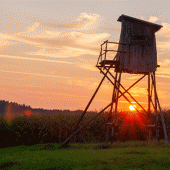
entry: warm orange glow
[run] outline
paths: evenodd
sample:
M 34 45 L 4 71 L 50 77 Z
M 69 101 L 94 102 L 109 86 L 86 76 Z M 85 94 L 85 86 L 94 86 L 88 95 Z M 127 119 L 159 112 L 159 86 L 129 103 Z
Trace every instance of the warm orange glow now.
M 146 127 L 146 123 L 150 120 L 141 112 L 140 114 L 140 112 L 136 114 L 134 111 L 132 115 L 131 113 L 133 112 L 129 113 L 131 112 L 124 112 L 123 114 L 122 112 L 122 117 L 124 117 L 124 119 L 119 129 L 118 136 L 118 137 L 121 141 L 121 139 L 126 139 L 127 136 L 130 140 L 133 140 L 137 138 L 138 136 L 143 138 L 147 138 L 146 137 L 148 133 L 148 131 Z M 137 130 L 138 128 L 138 132 Z M 140 130 L 140 134 L 139 132 Z
M 30 110 L 27 110 L 25 113 L 26 116 L 29 117 L 30 117 L 32 113 L 31 112 Z
M 131 111 L 135 111 L 136 106 L 134 105 L 130 105 L 129 108 Z
M 11 123 L 14 117 L 14 115 L 12 103 L 9 103 L 6 108 L 5 116 L 6 116 L 8 124 L 9 123 Z

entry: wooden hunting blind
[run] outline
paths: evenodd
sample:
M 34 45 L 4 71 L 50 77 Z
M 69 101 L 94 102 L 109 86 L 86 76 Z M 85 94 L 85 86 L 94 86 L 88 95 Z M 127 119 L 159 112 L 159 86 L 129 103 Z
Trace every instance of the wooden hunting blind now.
M 116 124 L 113 117 L 117 114 L 118 102 L 119 98 L 124 97 L 131 106 L 135 102 L 138 106 L 135 110 L 139 113 L 138 107 L 139 108 L 146 114 L 151 112 L 151 105 L 156 115 L 155 126 L 157 133 L 157 141 L 159 135 L 158 108 L 161 117 L 164 134 L 166 143 L 168 143 L 168 139 L 166 127 L 164 120 L 163 114 L 160 105 L 156 89 L 156 79 L 155 72 L 158 66 L 157 63 L 157 57 L 156 42 L 155 33 L 163 26 L 138 19 L 125 15 L 121 15 L 118 19 L 119 22 L 121 22 L 121 29 L 120 38 L 119 42 L 110 42 L 107 40 L 102 43 L 100 53 L 97 62 L 96 66 L 103 75 L 104 75 L 96 90 L 93 95 L 77 123 L 76 123 L 74 132 L 72 134 L 60 147 L 67 145 L 70 139 L 89 123 L 93 120 L 108 108 L 110 108 L 107 125 L 109 130 L 109 127 L 115 127 L 110 124 Z M 103 82 L 106 77 L 113 86 L 113 90 L 111 102 L 93 118 L 86 123 L 80 128 L 79 125 Z M 148 105 L 147 110 L 130 94 L 129 90 L 146 76 L 148 77 L 147 87 L 148 97 Z M 135 82 L 127 89 L 121 84 L 121 73 L 139 74 L 143 76 Z M 118 50 L 109 49 L 109 44 L 118 44 Z M 116 53 L 111 61 L 108 57 L 109 52 Z M 107 142 L 109 138 L 108 131 L 107 129 L 106 138 Z M 114 73 L 110 71 L 110 70 L 114 70 Z M 128 98 L 125 94 L 129 94 Z M 123 90 L 125 91 L 120 90 L 120 86 Z M 147 124 L 146 127 L 151 125 Z M 112 128 L 112 132 L 114 131 Z
M 116 71 L 119 71 L 138 74 L 152 72 L 156 71 L 157 65 L 157 60 L 156 43 L 155 32 L 159 30 L 162 26 L 157 24 L 155 24 L 141 20 L 124 15 L 121 15 L 118 19 L 118 21 L 122 23 L 122 25 L 119 44 L 118 51 L 126 52 L 127 53 L 122 53 L 118 52 L 116 55 L 116 59 L 120 62 L 118 67 Z M 128 44 L 126 45 L 121 45 L 123 44 Z

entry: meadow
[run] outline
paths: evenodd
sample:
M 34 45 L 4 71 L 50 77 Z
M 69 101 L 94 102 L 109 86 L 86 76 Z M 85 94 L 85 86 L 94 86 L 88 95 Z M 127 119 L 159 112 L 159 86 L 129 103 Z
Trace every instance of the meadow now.
M 85 143 L 87 144 L 70 143 L 70 147 L 65 149 L 58 149 L 59 144 L 39 144 L 31 146 L 21 146 L 5 148 L 0 150 L 0 169 L 29 169 L 52 170 L 70 170 L 87 169 L 91 170 L 95 169 L 99 170 L 128 169 L 155 169 L 153 170 L 162 169 L 170 169 L 170 149 L 169 145 L 165 144 L 162 139 L 158 144 L 154 141 L 150 142 L 142 141 L 136 141 L 116 142 L 108 147 L 105 146 L 108 144 L 100 143 Z

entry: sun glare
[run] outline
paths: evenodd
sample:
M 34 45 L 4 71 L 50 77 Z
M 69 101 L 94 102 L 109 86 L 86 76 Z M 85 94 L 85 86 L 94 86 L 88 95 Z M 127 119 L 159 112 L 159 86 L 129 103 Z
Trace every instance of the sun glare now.
M 135 111 L 136 106 L 134 105 L 130 105 L 129 107 L 130 111 Z

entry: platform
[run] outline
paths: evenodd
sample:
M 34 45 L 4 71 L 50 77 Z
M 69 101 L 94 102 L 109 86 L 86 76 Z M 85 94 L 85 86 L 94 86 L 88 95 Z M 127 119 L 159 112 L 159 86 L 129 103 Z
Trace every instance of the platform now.
M 116 68 L 114 67 L 118 66 L 119 61 L 118 63 L 118 61 L 108 60 L 105 60 L 101 61 L 97 67 L 105 67 L 103 66 L 108 67 L 112 65 L 111 69 L 112 68 Z

